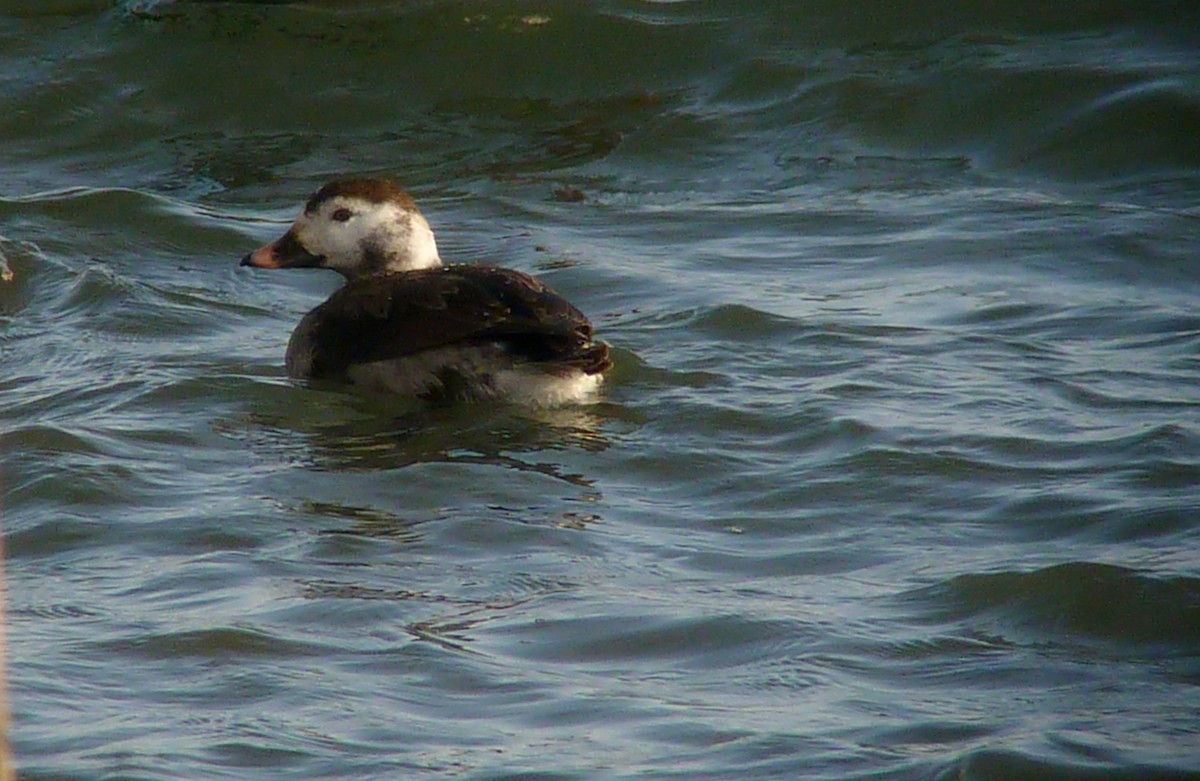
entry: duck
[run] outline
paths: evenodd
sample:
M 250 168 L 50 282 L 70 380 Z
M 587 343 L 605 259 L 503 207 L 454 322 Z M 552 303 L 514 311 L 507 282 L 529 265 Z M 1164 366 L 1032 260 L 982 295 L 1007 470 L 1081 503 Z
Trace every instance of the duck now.
M 412 197 L 392 180 L 380 178 L 344 178 L 327 183 L 310 196 L 290 228 L 279 238 L 243 256 L 239 265 L 260 269 L 316 268 L 333 270 L 345 277 L 345 284 L 302 318 L 289 339 L 284 362 L 289 376 L 303 380 L 328 380 L 355 386 L 367 392 L 396 394 L 432 402 L 501 401 L 550 407 L 593 400 L 612 364 L 609 345 L 593 338 L 593 326 L 581 311 L 536 277 L 508 268 L 486 265 L 442 263 L 433 230 Z

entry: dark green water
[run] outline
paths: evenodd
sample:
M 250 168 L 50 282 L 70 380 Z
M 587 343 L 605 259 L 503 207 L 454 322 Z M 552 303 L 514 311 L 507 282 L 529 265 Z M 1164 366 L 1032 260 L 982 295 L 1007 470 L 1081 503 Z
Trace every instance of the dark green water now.
M 133 2 L 0 0 L 0 247 L 16 277 L 0 286 L 0 448 L 15 746 L 25 779 L 1095 779 L 1200 779 L 1200 9 L 1196 3 L 974 3 L 948 11 L 912 2 Z M 492 407 L 426 410 L 287 381 L 281 363 L 291 326 L 338 284 L 323 272 L 269 273 L 236 267 L 239 256 L 279 233 L 312 188 L 340 173 L 386 173 L 406 184 L 424 207 L 447 259 L 498 263 L 539 274 L 593 316 L 618 363 L 601 404 L 539 413 Z

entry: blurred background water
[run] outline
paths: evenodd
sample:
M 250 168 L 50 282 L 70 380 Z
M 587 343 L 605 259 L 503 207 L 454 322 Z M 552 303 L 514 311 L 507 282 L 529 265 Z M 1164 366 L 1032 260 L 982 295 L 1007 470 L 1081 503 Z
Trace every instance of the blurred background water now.
M 1200 207 L 1200 6 L 1193 2 L 921 3 L 559 1 L 287 2 L 0 0 L 0 248 L 15 276 L 0 285 L 0 449 L 15 747 L 25 779 L 464 778 L 815 779 L 1200 778 Z M 290 328 L 338 284 L 332 273 L 271 274 L 236 267 L 239 256 L 279 233 L 316 185 L 343 173 L 392 175 L 418 197 L 448 260 L 497 263 L 538 274 L 591 315 L 618 362 L 601 404 L 539 412 L 484 406 L 428 410 L 286 380 L 281 359 Z

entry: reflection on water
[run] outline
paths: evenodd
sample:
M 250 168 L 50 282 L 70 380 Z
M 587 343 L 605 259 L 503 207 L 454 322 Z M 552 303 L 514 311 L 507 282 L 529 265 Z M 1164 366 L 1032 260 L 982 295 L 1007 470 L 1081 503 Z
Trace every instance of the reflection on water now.
M 253 443 L 258 453 L 266 455 L 273 450 L 280 460 L 302 464 L 311 469 L 330 472 L 399 470 L 416 465 L 436 463 L 493 466 L 548 476 L 581 487 L 591 487 L 595 481 L 550 461 L 526 459 L 522 455 L 573 449 L 597 453 L 611 446 L 602 429 L 607 420 L 599 413 L 583 408 L 524 410 L 489 405 L 421 406 L 401 414 L 372 415 L 380 411 L 366 404 L 350 419 L 328 421 L 311 417 L 263 412 L 251 413 L 244 425 L 225 424 L 224 433 Z M 311 404 L 306 411 L 320 415 L 323 409 Z

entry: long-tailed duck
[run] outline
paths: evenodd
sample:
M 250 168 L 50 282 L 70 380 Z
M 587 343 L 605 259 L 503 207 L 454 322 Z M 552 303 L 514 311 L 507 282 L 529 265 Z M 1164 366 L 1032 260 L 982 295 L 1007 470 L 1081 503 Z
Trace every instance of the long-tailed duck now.
M 490 266 L 442 265 L 433 232 L 411 197 L 388 179 L 346 179 L 324 185 L 308 201 L 293 225 L 281 238 L 243 257 L 241 265 L 262 268 L 329 268 L 343 275 L 348 282 L 302 319 L 290 338 L 286 355 L 287 373 L 296 378 L 332 379 L 429 400 L 502 400 L 546 406 L 590 398 L 611 365 L 608 345 L 593 340 L 591 324 L 579 310 L 537 279 L 516 271 Z

